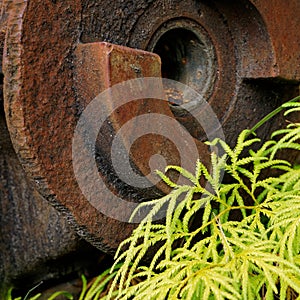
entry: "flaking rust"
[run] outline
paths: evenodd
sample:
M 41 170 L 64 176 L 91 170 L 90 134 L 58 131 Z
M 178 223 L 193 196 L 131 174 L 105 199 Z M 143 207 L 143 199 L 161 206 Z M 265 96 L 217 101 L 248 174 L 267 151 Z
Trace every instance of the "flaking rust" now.
M 5 145 L 9 137 L 13 145 L 9 147 L 12 159 L 0 149 L 1 164 L 0 177 L 1 201 L 7 213 L 15 210 L 10 207 L 12 197 L 21 201 L 47 201 L 57 208 L 71 222 L 78 233 L 91 244 L 108 253 L 113 253 L 120 242 L 132 232 L 134 225 L 107 217 L 89 203 L 78 187 L 72 166 L 72 139 L 79 117 L 90 102 L 101 92 L 117 83 L 131 79 L 152 76 L 161 77 L 161 62 L 157 55 L 148 53 L 157 49 L 163 35 L 173 30 L 184 30 L 198 40 L 198 47 L 211 54 L 201 64 L 202 70 L 213 65 L 211 80 L 203 97 L 209 104 L 217 116 L 228 143 L 234 146 L 238 132 L 244 128 L 250 128 L 264 116 L 285 101 L 299 94 L 300 68 L 300 17 L 300 4 L 299 0 L 203 1 L 174 1 L 168 6 L 164 0 L 152 1 L 83 1 L 77 0 L 55 1 L 33 1 L 5 0 L 0 3 L 0 46 L 4 95 L 0 102 L 6 108 L 1 110 L 2 130 L 6 132 Z M 139 201 L 167 192 L 167 188 L 160 183 L 143 194 L 120 183 L 113 173 L 109 159 L 111 141 L 107 136 L 116 134 L 128 120 L 148 112 L 163 114 L 174 119 L 184 126 L 193 137 L 199 152 L 208 161 L 209 152 L 202 142 L 207 138 L 202 129 L 197 127 L 195 119 L 178 108 L 187 99 L 173 91 L 166 91 L 170 102 L 159 99 L 142 99 L 138 102 L 134 102 L 110 115 L 96 143 L 97 160 L 99 173 L 113 192 L 126 200 Z M 148 135 L 138 140 L 130 150 L 131 163 L 142 176 L 149 172 L 148 159 L 158 151 L 166 157 L 169 164 L 179 164 L 179 159 L 175 147 L 163 137 Z M 179 53 L 179 58 L 174 57 L 174 61 L 180 61 L 182 66 L 178 75 L 189 65 L 187 47 L 183 44 L 188 41 L 182 33 L 182 39 L 178 38 L 175 53 Z M 285 124 L 285 117 L 281 115 L 275 118 L 257 133 L 261 138 L 268 138 L 270 132 Z M 65 253 L 74 251 L 74 236 L 63 229 L 61 235 L 68 234 L 70 242 L 66 241 Z M 205 75 L 198 70 L 195 74 L 193 85 Z M 23 219 L 22 212 L 18 211 L 9 218 Z M 1 229 L 10 232 L 9 223 L 0 223 Z M 24 265 L 19 264 L 18 274 L 24 274 Z M 129 142 L 123 137 L 123 144 L 129 151 Z M 47 230 L 58 236 L 57 227 Z M 102 197 L 109 200 L 109 194 L 103 191 Z M 175 139 L 177 139 L 177 132 L 169 128 Z M 19 184 L 19 179 L 26 177 L 26 183 Z M 5 176 L 16 178 L 7 182 Z M 48 257 L 56 259 L 52 251 Z M 22 172 L 13 177 L 12 172 Z M 167 41 L 169 47 L 173 41 Z
M 144 51 L 106 43 L 79 44 L 76 50 L 76 65 L 78 98 L 86 105 L 102 92 L 118 83 L 137 78 L 156 77 L 161 78 L 161 65 L 160 58 L 155 54 Z M 140 99 L 137 101 L 131 101 L 128 98 L 128 103 L 108 117 L 113 127 L 113 134 L 111 130 L 109 135 L 101 138 L 107 140 L 113 137 L 124 124 L 130 120 L 135 119 L 134 126 L 128 129 L 133 132 L 128 132 L 122 137 L 124 146 L 131 155 L 131 160 L 138 171 L 144 176 L 148 175 L 150 171 L 149 162 L 151 156 L 157 153 L 165 157 L 169 164 L 176 165 L 180 165 L 180 158 L 177 153 L 176 146 L 169 142 L 166 137 L 155 135 L 155 132 L 145 138 L 137 139 L 132 146 L 127 137 L 131 135 L 140 136 L 144 135 L 138 131 L 144 128 L 151 128 L 151 122 L 149 119 L 149 124 L 140 123 L 138 116 L 149 114 L 160 114 L 175 119 L 170 107 L 169 102 L 166 96 L 161 82 L 160 90 L 161 88 L 161 99 Z M 196 140 L 195 141 L 204 161 L 207 164 L 209 155 L 207 146 Z M 175 141 L 182 139 L 174 128 L 169 128 L 170 135 L 173 136 Z M 161 182 L 156 187 L 165 193 L 169 190 L 166 185 Z M 185 166 L 193 173 L 194 163 L 191 161 L 190 166 Z M 110 106 L 117 105 L 114 101 L 119 101 L 112 96 Z M 126 97 L 126 90 L 123 90 L 124 94 L 119 96 Z M 101 151 L 110 152 L 110 147 Z M 142 88 L 147 89 L 145 81 Z M 192 157 L 187 148 L 187 155 Z M 153 182 L 157 179 L 153 177 Z

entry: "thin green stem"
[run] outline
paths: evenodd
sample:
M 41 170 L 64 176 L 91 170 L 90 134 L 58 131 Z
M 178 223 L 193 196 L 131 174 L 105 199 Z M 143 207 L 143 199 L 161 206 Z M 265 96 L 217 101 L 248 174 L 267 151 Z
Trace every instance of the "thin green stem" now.
M 35 286 L 29 290 L 25 296 L 24 300 L 28 299 L 29 296 L 31 292 L 32 292 L 36 289 L 42 284 L 43 284 L 43 281 L 42 281 Z
M 257 129 L 259 128 L 272 118 L 283 110 L 285 109 L 284 104 L 283 104 L 271 112 L 267 115 L 251 128 L 249 134 L 254 134 Z M 300 100 L 300 96 L 298 96 L 294 98 L 284 103 L 287 103 L 296 102 Z
M 217 215 L 213 214 L 215 215 L 215 217 L 203 225 L 197 228 L 197 229 L 190 233 L 189 237 L 193 237 L 195 236 L 205 228 L 209 227 L 212 223 L 217 222 L 217 220 L 221 218 L 222 215 L 233 210 L 240 210 L 244 209 L 249 210 L 257 209 L 259 206 L 260 205 L 256 205 L 254 206 L 235 206 L 229 207 L 222 211 Z

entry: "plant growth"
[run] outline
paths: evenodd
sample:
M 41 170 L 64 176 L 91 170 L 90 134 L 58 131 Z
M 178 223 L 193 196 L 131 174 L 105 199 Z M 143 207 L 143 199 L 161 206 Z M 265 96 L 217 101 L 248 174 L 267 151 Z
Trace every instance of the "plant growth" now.
M 211 153 L 211 165 L 210 169 L 201 162 L 197 160 L 195 174 L 191 173 L 178 166 L 167 166 L 166 173 L 158 172 L 163 181 L 171 187 L 172 191 L 164 197 L 140 204 L 131 218 L 145 206 L 150 207 L 150 212 L 129 237 L 118 248 L 114 266 L 97 277 L 89 285 L 84 275 L 82 279 L 83 285 L 79 300 L 111 299 L 158 300 L 174 299 L 203 300 L 241 299 L 246 300 L 267 299 L 276 299 L 285 300 L 300 299 L 300 168 L 295 162 L 280 158 L 280 154 L 284 153 L 288 150 L 300 158 L 300 124 L 291 122 L 287 127 L 274 132 L 269 140 L 263 143 L 255 135 L 255 130 L 284 108 L 286 116 L 300 111 L 300 96 L 283 105 L 265 118 L 250 130 L 243 130 L 238 137 L 235 147 L 231 148 L 224 140 L 216 139 L 208 144 L 216 150 Z M 168 176 L 169 171 L 177 172 L 187 179 L 188 183 L 179 185 Z M 154 221 L 155 217 L 161 210 L 165 210 L 166 219 L 160 223 Z M 144 263 L 144 257 L 151 252 L 153 257 L 149 263 Z M 67 292 L 58 292 L 53 299 L 60 294 L 73 299 Z M 40 294 L 30 299 L 38 299 Z M 109 293 L 105 291 L 110 286 Z
M 266 141 L 256 151 L 254 146 L 262 141 L 254 135 L 254 130 L 245 130 L 241 132 L 233 149 L 225 141 L 217 139 L 208 144 L 223 149 L 223 154 L 211 153 L 211 170 L 197 160 L 195 175 L 177 166 L 167 166 L 166 171 L 177 171 L 188 180 L 189 184 L 178 185 L 165 174 L 158 172 L 161 177 L 173 190 L 162 198 L 141 204 L 135 212 L 146 206 L 151 207 L 150 212 L 134 231 L 132 235 L 121 244 L 116 255 L 116 264 L 123 262 L 113 281 L 108 298 L 112 297 L 112 293 L 118 285 L 117 299 L 204 299 L 300 299 L 300 168 L 287 160 L 279 158 L 279 154 L 287 150 L 295 151 L 299 157 L 300 124 L 290 123 L 287 127 L 273 133 L 270 140 Z M 299 96 L 284 105 L 286 115 L 300 110 Z M 153 221 L 156 214 L 166 208 L 166 218 L 164 223 L 158 223 Z M 149 251 L 154 254 L 149 265 L 142 262 Z M 133 278 L 142 279 L 137 285 L 131 284 Z M 191 226 L 197 220 L 199 225 L 195 227 Z M 223 174 L 226 180 L 222 182 Z

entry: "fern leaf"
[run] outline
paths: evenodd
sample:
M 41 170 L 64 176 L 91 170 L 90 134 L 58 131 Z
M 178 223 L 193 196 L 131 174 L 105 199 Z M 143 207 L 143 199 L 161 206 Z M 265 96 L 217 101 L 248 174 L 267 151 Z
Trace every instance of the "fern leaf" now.
M 170 179 L 170 178 L 160 171 L 158 170 L 156 170 L 156 173 L 166 184 L 172 188 L 175 188 L 179 186 Z
M 246 130 L 243 130 L 239 135 L 237 139 L 236 145 L 234 149 L 234 156 L 235 158 L 239 156 L 244 149 L 244 148 L 249 146 L 256 142 L 260 142 L 260 139 L 256 138 L 248 139 L 247 141 L 248 136 L 254 133 L 250 130 Z
M 204 225 L 208 223 L 211 213 L 212 209 L 210 201 L 209 203 L 208 201 L 205 207 L 202 219 L 202 224 L 204 224 Z
M 166 172 L 170 170 L 172 170 L 176 171 L 186 178 L 190 180 L 194 185 L 196 185 L 198 184 L 198 180 L 197 179 L 193 174 L 181 167 L 177 166 L 176 166 L 171 165 L 166 167 L 165 172 Z
M 188 206 L 188 211 L 184 214 L 182 223 L 183 225 L 183 231 L 187 233 L 189 232 L 189 227 L 190 221 L 193 215 L 196 213 L 207 204 L 207 200 L 205 199 L 200 199 L 196 201 L 193 201 L 193 204 Z

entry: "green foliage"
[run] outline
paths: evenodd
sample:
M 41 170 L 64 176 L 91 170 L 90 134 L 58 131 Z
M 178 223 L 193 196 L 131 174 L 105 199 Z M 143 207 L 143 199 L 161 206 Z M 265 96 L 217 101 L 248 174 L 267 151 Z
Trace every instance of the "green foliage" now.
M 82 274 L 82 282 L 83 284 L 81 293 L 79 297 L 79 300 L 92 300 L 99 299 L 101 295 L 105 290 L 110 281 L 114 278 L 122 264 L 116 264 L 112 270 L 109 269 L 100 274 L 99 276 L 94 279 L 92 283 L 88 286 L 86 278 Z
M 63 296 L 65 300 L 66 299 L 72 300 L 74 299 L 72 294 L 66 291 L 58 291 L 54 293 L 46 300 L 53 300 L 60 296 Z M 23 298 L 22 297 L 12 298 L 11 294 L 12 290 L 10 290 L 8 296 L 7 295 L 7 300 L 39 300 L 42 295 L 42 293 L 39 293 L 33 296 L 28 297 L 30 296 L 28 295 L 27 297 Z
M 91 300 L 100 299 L 105 290 L 112 279 L 116 274 L 118 269 L 120 268 L 121 264 L 114 266 L 114 272 L 110 269 L 104 271 L 100 275 L 93 279 L 93 281 L 88 284 L 86 277 L 83 274 L 81 277 L 82 281 L 82 285 L 81 292 L 78 298 L 74 298 L 74 297 L 71 293 L 64 291 L 58 291 L 52 294 L 47 300 L 53 300 L 60 296 L 60 299 L 67 299 L 71 300 L 75 299 L 82 300 Z M 42 296 L 41 292 L 31 297 L 30 295 L 37 287 L 41 285 L 41 283 L 29 290 L 24 298 L 21 297 L 15 298 L 12 297 L 12 289 L 9 290 L 7 295 L 6 300 L 38 300 Z
M 123 262 L 113 281 L 108 298 L 112 296 L 113 291 L 118 287 L 117 299 L 208 299 L 290 299 L 300 293 L 300 169 L 289 162 L 278 157 L 279 151 L 287 149 L 300 150 L 300 124 L 291 124 L 285 129 L 277 131 L 272 135 L 272 139 L 262 144 L 257 150 L 253 150 L 255 145 L 262 142 L 253 135 L 253 130 L 245 130 L 241 132 L 233 149 L 222 140 L 214 140 L 210 145 L 221 147 L 225 154 L 218 156 L 214 151 L 211 155 L 211 170 L 197 160 L 195 175 L 177 166 L 169 166 L 166 171 L 177 171 L 191 183 L 179 186 L 165 174 L 159 173 L 161 177 L 172 189 L 171 193 L 161 198 L 140 205 L 132 217 L 142 208 L 147 206 L 151 208 L 150 212 L 134 231 L 132 235 L 121 244 L 116 255 L 116 264 Z M 285 104 L 288 113 L 300 110 L 299 98 Z M 154 223 L 154 218 L 162 209 L 166 209 L 166 218 L 163 224 Z M 154 255 L 150 264 L 143 264 L 142 260 L 149 251 Z M 131 284 L 133 278 L 143 279 L 137 284 Z M 195 228 L 190 226 L 195 223 L 200 224 Z M 221 182 L 224 174 L 227 181 Z
M 7 300 L 38 300 L 43 295 L 40 293 L 33 295 L 35 296 L 30 296 L 34 290 L 42 284 L 42 282 L 41 282 L 28 291 L 24 298 L 20 297 L 14 298 L 12 296 L 12 289 L 13 288 L 9 289 L 6 299 Z M 73 295 L 66 291 L 58 291 L 54 293 L 46 300 L 53 300 L 60 296 L 63 296 L 65 300 L 66 299 L 73 300 Z
M 211 146 L 222 148 L 224 154 L 218 155 L 215 151 L 211 155 L 211 166 L 209 170 L 202 162 L 197 161 L 194 175 L 178 166 L 168 166 L 165 173 L 158 172 L 163 181 L 172 188 L 170 194 L 146 203 L 141 203 L 134 213 L 132 218 L 145 206 L 151 207 L 150 212 L 134 231 L 132 235 L 119 246 L 114 266 L 100 275 L 88 284 L 86 278 L 82 276 L 83 285 L 79 300 L 138 299 L 171 299 L 204 300 L 241 299 L 246 300 L 267 299 L 276 299 L 285 300 L 300 299 L 300 167 L 280 158 L 279 154 L 288 150 L 293 150 L 297 153 L 300 149 L 300 124 L 291 123 L 285 128 L 273 133 L 270 140 L 261 145 L 260 139 L 255 136 L 255 130 L 281 110 L 286 109 L 285 115 L 300 111 L 300 96 L 283 105 L 270 114 L 250 130 L 245 130 L 241 132 L 233 149 L 224 141 L 218 139 L 211 142 Z M 181 186 L 173 181 L 167 175 L 169 171 L 178 172 L 190 182 Z M 166 217 L 163 223 L 158 223 L 153 219 L 164 209 Z M 72 296 L 65 292 L 56 292 L 51 299 L 55 299 L 60 294 L 72 300 Z M 143 259 L 149 252 L 153 255 L 150 263 L 144 264 Z M 40 294 L 30 298 L 28 291 L 27 300 L 39 299 Z M 108 296 L 105 290 L 110 286 Z M 226 179 L 222 181 L 224 174 Z

